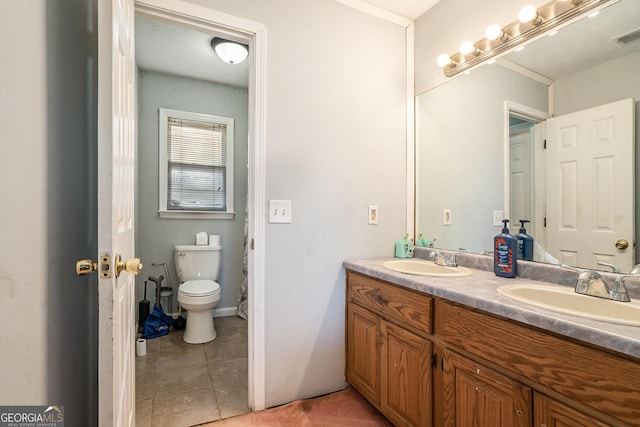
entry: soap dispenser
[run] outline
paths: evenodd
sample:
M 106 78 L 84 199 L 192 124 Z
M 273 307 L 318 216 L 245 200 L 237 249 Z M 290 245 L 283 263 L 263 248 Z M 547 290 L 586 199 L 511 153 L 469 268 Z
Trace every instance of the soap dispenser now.
M 395 258 L 408 258 L 413 256 L 413 247 L 409 238 L 408 232 L 404 237 L 404 239 L 397 240 L 395 246 Z
M 509 233 L 508 225 L 509 221 L 508 219 L 503 219 L 502 221 L 504 225 L 501 234 L 496 235 L 494 239 L 494 271 L 497 276 L 511 278 L 516 277 L 517 267 L 517 239 Z
M 515 237 L 516 237 L 518 245 L 518 259 L 533 261 L 534 241 L 533 237 L 528 234 L 524 224 L 531 222 L 528 220 L 524 220 L 520 220 L 521 226 L 519 232 Z

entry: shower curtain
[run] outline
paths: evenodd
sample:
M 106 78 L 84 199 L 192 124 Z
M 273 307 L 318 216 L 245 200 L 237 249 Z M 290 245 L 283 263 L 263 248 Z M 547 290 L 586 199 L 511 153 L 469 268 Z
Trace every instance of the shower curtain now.
M 237 305 L 237 316 L 246 320 L 248 315 L 247 286 L 248 262 L 248 200 L 245 208 L 244 229 L 243 255 L 242 264 L 242 271 L 243 279 Z

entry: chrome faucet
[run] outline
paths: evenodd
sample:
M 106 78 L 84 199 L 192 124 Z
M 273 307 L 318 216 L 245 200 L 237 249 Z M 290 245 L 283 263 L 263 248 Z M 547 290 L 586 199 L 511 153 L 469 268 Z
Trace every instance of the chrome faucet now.
M 435 264 L 443 266 L 456 267 L 457 267 L 457 264 L 455 254 L 453 254 L 449 257 L 440 253 L 440 252 L 436 250 L 433 254 L 433 260 Z
M 600 261 L 596 264 L 611 268 L 613 273 L 621 273 L 620 269 L 616 266 L 613 264 L 612 264 L 605 262 Z
M 628 277 L 638 277 L 636 276 L 626 275 L 617 277 L 614 283 L 613 288 L 609 288 L 604 279 L 599 272 L 591 270 L 584 270 L 563 264 L 562 267 L 574 270 L 579 273 L 575 288 L 575 293 L 623 302 L 629 302 L 630 300 L 624 281 Z
M 640 264 L 636 264 L 632 269 L 629 274 L 632 275 L 639 275 L 640 273 Z

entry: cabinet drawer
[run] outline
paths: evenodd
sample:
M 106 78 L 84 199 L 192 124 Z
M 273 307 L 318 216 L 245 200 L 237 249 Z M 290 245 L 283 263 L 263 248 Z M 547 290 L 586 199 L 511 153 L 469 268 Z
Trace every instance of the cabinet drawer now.
M 347 282 L 348 286 L 348 298 L 352 301 L 377 313 L 388 320 L 402 323 L 403 327 L 409 327 L 420 333 L 432 334 L 432 312 L 433 298 L 427 295 L 395 286 L 348 270 Z
M 489 361 L 498 361 L 503 367 L 576 401 L 582 402 L 594 409 L 631 425 L 637 425 L 640 418 L 640 391 L 638 380 L 640 376 L 640 361 L 627 359 L 580 343 L 565 337 L 560 337 L 531 327 L 486 314 L 446 301 L 443 305 L 443 337 L 446 342 Z

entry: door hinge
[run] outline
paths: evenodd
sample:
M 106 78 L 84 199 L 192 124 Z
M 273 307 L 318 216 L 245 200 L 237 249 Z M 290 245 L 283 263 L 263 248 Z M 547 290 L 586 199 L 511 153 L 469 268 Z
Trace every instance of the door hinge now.
M 547 219 L 548 218 L 544 217 L 543 222 L 543 227 L 546 228 L 547 226 Z
M 255 242 L 254 238 L 251 238 L 250 248 L 253 250 L 255 249 Z
M 431 356 L 431 363 L 432 367 L 436 367 L 437 365 L 437 352 L 434 352 Z
M 546 149 L 547 147 L 547 141 L 548 140 L 544 139 L 543 144 L 543 149 Z
M 441 370 L 444 371 L 444 356 L 441 360 Z

